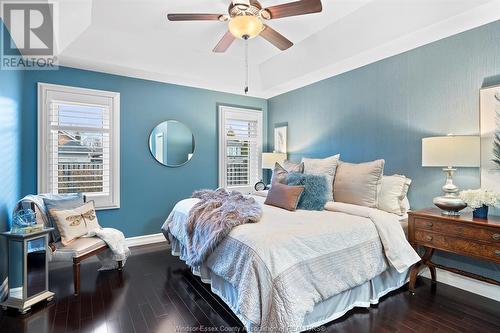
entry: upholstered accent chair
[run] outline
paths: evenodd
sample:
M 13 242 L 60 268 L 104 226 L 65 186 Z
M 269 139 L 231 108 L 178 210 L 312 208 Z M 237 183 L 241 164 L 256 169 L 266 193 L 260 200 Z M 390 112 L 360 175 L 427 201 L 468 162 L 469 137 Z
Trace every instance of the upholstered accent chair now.
M 108 248 L 107 244 L 98 237 L 87 237 L 75 239 L 69 244 L 65 246 L 60 242 L 54 242 L 51 240 L 48 245 L 49 260 L 52 262 L 73 262 L 74 295 L 78 296 L 80 292 L 80 263 L 84 260 L 107 250 Z M 35 211 L 37 219 L 37 223 L 45 224 L 48 227 L 58 227 L 47 225 L 48 218 L 43 216 L 43 212 L 34 204 L 30 207 Z M 121 273 L 123 267 L 122 262 L 118 261 L 118 269 Z M 84 196 L 82 201 L 86 202 L 86 197 Z

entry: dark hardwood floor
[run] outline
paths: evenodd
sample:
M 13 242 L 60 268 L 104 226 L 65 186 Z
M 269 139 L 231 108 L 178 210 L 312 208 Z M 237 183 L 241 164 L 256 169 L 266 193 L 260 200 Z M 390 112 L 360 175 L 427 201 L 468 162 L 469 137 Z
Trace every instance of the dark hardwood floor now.
M 181 261 L 170 255 L 164 244 L 134 248 L 121 277 L 117 271 L 97 273 L 98 261 L 83 262 L 81 269 L 81 296 L 73 297 L 71 266 L 50 268 L 50 289 L 56 293 L 55 301 L 36 305 L 29 314 L 23 316 L 12 310 L 0 312 L 0 332 L 37 332 L 135 332 L 231 332 L 243 331 L 239 321 L 222 302 L 216 298 L 198 278 L 192 276 Z M 393 292 L 382 299 L 379 304 L 368 309 L 354 309 L 343 317 L 317 330 L 324 332 L 500 332 L 500 303 L 440 283 L 433 291 L 428 279 L 419 278 L 416 296 L 410 296 L 406 288 Z M 234 330 L 227 329 L 234 326 Z

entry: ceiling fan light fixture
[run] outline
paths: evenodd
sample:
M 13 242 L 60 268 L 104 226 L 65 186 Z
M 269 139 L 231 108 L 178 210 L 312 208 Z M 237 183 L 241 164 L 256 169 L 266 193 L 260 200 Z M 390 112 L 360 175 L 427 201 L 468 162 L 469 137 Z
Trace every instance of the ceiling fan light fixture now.
M 250 15 L 240 15 L 232 18 L 229 22 L 228 27 L 231 34 L 237 38 L 244 39 L 249 39 L 253 38 L 257 36 L 261 33 L 264 28 L 264 24 L 262 23 L 261 19 L 256 16 Z

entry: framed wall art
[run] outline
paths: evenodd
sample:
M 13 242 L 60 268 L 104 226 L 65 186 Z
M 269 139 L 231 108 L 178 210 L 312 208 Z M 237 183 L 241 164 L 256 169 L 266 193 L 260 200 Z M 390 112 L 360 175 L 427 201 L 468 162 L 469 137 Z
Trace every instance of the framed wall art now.
M 481 188 L 497 192 L 500 192 L 500 85 L 484 88 L 480 90 L 480 125 L 481 147 Z

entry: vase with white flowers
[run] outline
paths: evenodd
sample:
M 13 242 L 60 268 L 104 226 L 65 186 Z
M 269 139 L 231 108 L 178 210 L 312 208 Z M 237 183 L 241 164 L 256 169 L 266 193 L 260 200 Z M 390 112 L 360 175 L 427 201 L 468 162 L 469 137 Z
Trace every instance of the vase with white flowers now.
M 479 189 L 476 190 L 466 190 L 460 192 L 460 198 L 467 204 L 468 208 L 473 210 L 473 217 L 478 218 L 486 219 L 488 215 L 488 207 L 500 207 L 500 195 L 495 192 Z

